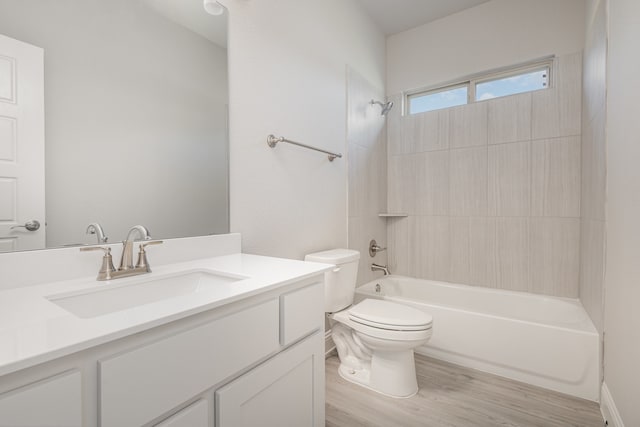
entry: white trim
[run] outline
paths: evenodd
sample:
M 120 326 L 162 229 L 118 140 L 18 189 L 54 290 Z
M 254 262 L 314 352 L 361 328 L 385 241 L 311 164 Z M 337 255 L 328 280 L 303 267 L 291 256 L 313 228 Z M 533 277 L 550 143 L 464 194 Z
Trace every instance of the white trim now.
M 605 382 L 603 382 L 601 390 L 601 412 L 606 422 L 609 427 L 624 427 L 624 424 L 615 404 L 612 396 Z
M 333 354 L 336 349 L 335 345 L 331 337 L 331 329 L 330 329 L 326 331 L 325 332 L 325 358 L 329 357 Z

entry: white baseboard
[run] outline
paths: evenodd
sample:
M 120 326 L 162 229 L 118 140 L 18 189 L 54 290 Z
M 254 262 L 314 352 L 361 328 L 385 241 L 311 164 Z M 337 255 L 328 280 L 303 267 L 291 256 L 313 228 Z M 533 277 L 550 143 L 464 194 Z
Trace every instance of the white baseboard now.
M 325 332 L 325 358 L 327 358 L 331 356 L 335 351 L 335 345 L 331 337 L 331 330 L 329 330 Z
M 606 384 L 603 382 L 601 390 L 601 412 L 606 422 L 609 427 L 624 427 L 624 424 Z

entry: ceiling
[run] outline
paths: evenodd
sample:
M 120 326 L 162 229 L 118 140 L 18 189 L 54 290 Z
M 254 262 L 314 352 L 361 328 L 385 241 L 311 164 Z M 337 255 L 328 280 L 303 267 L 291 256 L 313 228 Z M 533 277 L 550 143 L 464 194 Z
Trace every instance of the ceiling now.
M 490 0 L 357 0 L 386 35 L 395 34 L 421 25 L 481 4 Z
M 227 13 L 217 16 L 212 16 L 205 12 L 203 5 L 203 0 L 140 0 L 144 3 L 160 14 L 180 25 L 185 27 L 220 46 L 226 49 L 227 43 Z

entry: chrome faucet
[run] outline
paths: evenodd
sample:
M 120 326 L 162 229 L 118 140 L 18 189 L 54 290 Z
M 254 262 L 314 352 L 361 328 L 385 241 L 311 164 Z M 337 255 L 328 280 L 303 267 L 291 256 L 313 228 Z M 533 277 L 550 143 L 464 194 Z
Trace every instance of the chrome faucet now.
M 145 249 L 147 246 L 160 244 L 164 241 L 150 241 L 151 238 L 149 232 L 144 226 L 136 225 L 129 230 L 125 241 L 123 241 L 123 247 L 120 266 L 116 271 L 113 265 L 111 251 L 110 247 L 103 246 L 83 247 L 79 251 L 87 251 L 102 250 L 104 253 L 102 265 L 97 277 L 98 281 L 110 280 L 125 277 L 133 276 L 141 274 L 150 273 L 151 271 L 147 258 Z M 146 241 L 144 243 L 140 243 L 137 262 L 135 266 L 133 264 L 133 247 L 135 234 L 137 234 L 140 240 Z
M 390 275 L 390 273 L 387 266 L 385 265 L 379 265 L 374 263 L 372 264 L 371 265 L 371 271 L 381 271 L 384 273 L 385 277 L 386 275 Z
M 118 271 L 129 270 L 134 268 L 133 263 L 133 246 L 134 240 L 133 236 L 137 233 L 140 240 L 150 240 L 151 238 L 149 232 L 147 228 L 141 225 L 136 225 L 129 230 L 126 238 L 123 244 L 123 249 L 120 264 Z
M 96 235 L 98 243 L 99 244 L 103 244 L 107 243 L 108 239 L 108 238 L 105 234 L 102 227 L 99 223 L 90 223 L 86 230 L 86 234 L 91 234 Z

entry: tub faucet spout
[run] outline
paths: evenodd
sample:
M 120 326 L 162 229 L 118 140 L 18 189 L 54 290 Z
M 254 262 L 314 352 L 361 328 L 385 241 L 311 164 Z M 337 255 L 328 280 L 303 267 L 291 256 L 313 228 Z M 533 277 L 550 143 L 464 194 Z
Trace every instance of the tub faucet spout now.
M 390 274 L 388 267 L 385 265 L 380 265 L 373 263 L 371 266 L 371 271 L 378 271 L 378 270 L 383 272 L 385 276 Z

